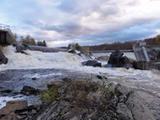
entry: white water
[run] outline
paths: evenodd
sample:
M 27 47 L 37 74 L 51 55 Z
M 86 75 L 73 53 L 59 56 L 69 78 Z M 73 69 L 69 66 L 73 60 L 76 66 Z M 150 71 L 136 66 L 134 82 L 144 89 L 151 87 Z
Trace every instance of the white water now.
M 69 70 L 85 72 L 90 73 L 97 73 L 95 74 L 103 73 L 110 77 L 115 78 L 119 77 L 126 78 L 134 80 L 142 80 L 159 79 L 159 74 L 155 73 L 151 71 L 138 70 L 130 69 L 128 70 L 124 68 L 98 68 L 83 66 L 82 67 L 81 62 L 86 60 L 88 59 L 83 56 L 83 57 L 73 54 L 65 52 L 50 53 L 46 53 L 35 51 L 30 51 L 28 50 L 26 51 L 29 55 L 18 53 L 15 52 L 15 48 L 10 46 L 3 49 L 4 53 L 9 60 L 8 64 L 4 65 L 1 65 L 0 68 L 1 71 L 11 69 L 43 69 L 48 68 L 65 69 Z
M 136 60 L 135 54 L 132 52 L 124 52 L 124 56 L 126 56 L 131 59 Z M 96 57 L 104 56 L 108 56 L 109 57 L 111 53 L 94 53 L 92 54 Z
M 9 60 L 8 64 L 0 66 L 0 70 L 15 69 L 28 69 L 45 68 L 64 68 L 68 66 L 71 68 L 78 65 L 79 66 L 81 65 L 81 61 L 83 61 L 83 58 L 77 55 L 75 55 L 68 53 L 64 52 L 50 53 L 46 53 L 35 51 L 31 51 L 27 50 L 26 52 L 30 55 L 27 55 L 19 53 L 15 53 L 15 48 L 11 47 L 4 48 L 4 50 L 3 50 L 5 55 Z
M 4 107 L 5 105 L 6 107 L 6 103 L 10 101 L 20 100 L 24 100 L 23 96 L 18 95 L 16 96 L 10 96 L 12 97 L 6 96 L 1 96 L 0 99 L 0 109 Z

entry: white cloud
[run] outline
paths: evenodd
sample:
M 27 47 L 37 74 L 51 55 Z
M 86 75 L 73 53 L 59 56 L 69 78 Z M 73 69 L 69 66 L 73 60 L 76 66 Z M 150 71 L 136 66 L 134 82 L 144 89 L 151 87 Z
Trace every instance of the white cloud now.
M 99 9 L 97 9 L 89 14 L 85 16 L 81 17 L 80 22 L 82 26 L 89 28 L 94 29 L 98 31 L 106 29 L 109 31 L 113 29 L 114 29 L 125 26 L 125 25 L 133 23 L 136 21 L 151 20 L 155 20 L 160 18 L 159 13 L 160 13 L 160 9 L 159 4 L 160 6 L 160 1 L 146 0 L 130 0 L 132 1 L 124 0 L 108 0 L 110 1 L 103 0 L 103 3 L 100 3 L 100 5 Z M 105 10 L 106 11 L 110 9 L 115 10 L 115 13 L 111 14 L 105 14 Z
M 44 24 L 55 25 L 60 25 L 62 26 L 66 24 L 75 23 L 79 25 L 79 29 L 69 29 L 59 33 L 60 34 L 61 34 L 60 38 L 58 36 L 57 39 L 66 39 L 66 35 L 73 36 L 73 39 L 82 35 L 92 35 L 100 33 L 105 31 L 106 32 L 112 32 L 126 28 L 131 27 L 138 24 L 148 23 L 160 19 L 160 9 L 159 4 L 160 6 L 160 1 L 158 0 L 86 0 L 88 1 L 84 0 L 79 1 L 75 0 L 71 0 L 69 1 L 74 1 L 75 5 L 76 6 L 72 5 L 71 8 L 69 6 L 67 9 L 59 10 L 56 7 L 56 15 L 58 16 L 51 15 L 48 19 L 44 20 Z M 58 5 L 63 4 L 62 1 L 58 3 L 60 4 Z M 69 3 L 67 4 L 73 4 L 71 3 L 73 2 Z M 55 13 L 55 8 L 54 11 Z
M 160 6 L 160 0 L 30 0 L 18 2 L 10 0 L 7 0 L 11 2 L 10 6 L 5 0 L 4 6 L 1 2 L 0 15 L 0 22 L 14 25 L 18 28 L 14 29 L 20 34 L 30 34 L 35 37 L 39 39 L 41 38 L 50 40 L 54 39 L 55 40 L 68 40 L 68 38 L 73 39 L 79 39 L 80 36 L 84 36 L 97 35 L 98 37 L 102 37 L 96 34 L 105 34 L 105 33 L 122 31 L 122 29 L 126 29 L 137 25 L 156 21 L 160 20 L 160 9 L 159 4 Z M 55 26 L 55 29 L 47 30 L 47 26 Z M 154 33 L 160 32 L 155 27 L 155 30 L 152 29 Z M 131 31 L 127 33 L 132 33 Z M 32 3 L 34 4 L 29 4 Z M 148 34 L 150 33 L 145 33 Z
M 55 31 L 50 31 L 42 30 L 44 31 L 40 30 L 36 30 L 35 33 L 34 31 L 32 35 L 36 37 L 37 37 L 37 39 L 43 40 L 41 39 L 46 40 L 51 40 L 64 39 L 64 36 L 61 34 Z
M 74 41 L 71 40 L 57 40 L 53 41 L 47 41 L 48 48 L 49 47 L 58 47 L 64 46 L 68 47 L 66 46 Z

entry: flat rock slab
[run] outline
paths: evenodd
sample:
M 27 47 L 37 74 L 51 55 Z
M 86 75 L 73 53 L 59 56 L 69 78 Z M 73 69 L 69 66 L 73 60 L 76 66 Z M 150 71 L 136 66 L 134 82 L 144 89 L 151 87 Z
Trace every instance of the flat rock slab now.
M 115 85 L 114 84 L 110 84 L 106 86 L 101 85 L 95 82 L 83 81 L 70 81 L 66 82 L 63 82 L 63 85 L 57 86 L 58 92 L 59 90 L 59 95 L 57 99 L 52 102 L 42 114 L 38 114 L 38 116 L 37 120 L 75 120 L 73 119 L 80 120 L 132 120 L 155 120 L 155 119 L 151 111 L 144 105 L 143 100 L 139 95 L 139 94 L 134 91 L 133 90 L 119 84 Z M 53 85 L 55 87 L 54 82 Z M 49 91 L 52 92 L 54 91 Z

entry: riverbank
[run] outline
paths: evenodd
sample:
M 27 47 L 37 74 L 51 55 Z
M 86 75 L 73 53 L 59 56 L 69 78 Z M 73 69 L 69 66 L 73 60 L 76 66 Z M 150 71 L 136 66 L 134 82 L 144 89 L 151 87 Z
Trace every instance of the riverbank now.
M 7 101 L 14 100 L 19 100 L 19 98 L 23 100 L 27 100 L 31 106 L 38 102 L 37 96 L 29 96 L 25 97 L 25 95 L 22 95 L 20 92 L 24 86 L 30 86 L 36 89 L 40 89 L 43 90 L 47 89 L 47 85 L 55 81 L 65 79 L 65 78 L 73 80 L 84 80 L 96 82 L 105 82 L 106 84 L 110 83 L 121 84 L 130 88 L 133 89 L 140 94 L 144 100 L 144 104 L 149 107 L 151 111 L 152 111 L 156 118 L 160 118 L 160 110 L 158 106 L 160 105 L 160 98 L 159 93 L 160 89 L 158 83 L 159 85 L 159 80 L 138 80 L 133 79 L 126 76 L 126 78 L 121 76 L 122 77 L 118 77 L 113 74 L 112 76 L 105 74 L 100 73 L 94 74 L 89 73 L 72 71 L 59 69 L 32 69 L 28 70 L 11 70 L 1 71 L 0 74 L 1 77 L 0 84 L 1 91 L 8 90 L 12 90 L 10 91 L 12 92 L 8 93 L 9 99 L 2 101 L 4 107 Z M 11 98 L 15 98 L 15 96 L 19 96 L 17 95 L 21 95 L 23 96 L 17 98 L 18 99 L 10 99 Z M 2 93 L 0 99 L 1 99 L 5 98 Z M 5 96 L 7 95 L 6 93 Z
M 20 53 L 16 53 L 14 47 L 9 46 L 3 49 L 5 54 L 9 59 L 8 64 L 0 66 L 0 100 L 1 104 L 0 106 L 4 108 L 6 104 L 10 101 L 25 100 L 29 106 L 32 105 L 41 105 L 42 102 L 40 98 L 40 93 L 48 88 L 48 84 L 58 81 L 72 80 L 75 81 L 83 80 L 92 82 L 96 82 L 106 84 L 112 83 L 116 84 L 120 84 L 133 90 L 141 96 L 143 100 L 143 104 L 148 107 L 151 112 L 157 120 L 159 120 L 160 116 L 160 95 L 159 93 L 160 89 L 160 85 L 159 76 L 160 72 L 156 70 L 140 70 L 120 68 L 91 67 L 87 66 L 83 66 L 81 63 L 89 59 L 84 55 L 73 54 L 66 52 L 46 53 L 34 51 L 26 50 L 27 55 Z

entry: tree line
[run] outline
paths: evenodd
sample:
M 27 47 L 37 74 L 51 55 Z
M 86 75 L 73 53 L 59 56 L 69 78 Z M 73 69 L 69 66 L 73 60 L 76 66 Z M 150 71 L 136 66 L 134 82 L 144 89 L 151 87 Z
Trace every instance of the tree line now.
M 144 40 L 126 41 L 128 42 L 116 42 L 109 44 L 106 43 L 106 44 L 91 46 L 86 46 L 89 47 L 91 51 L 95 51 L 110 50 L 132 50 L 134 44 L 136 44 L 138 42 L 144 42 L 148 45 L 152 46 L 153 45 L 157 45 L 155 46 L 160 45 L 160 35 L 157 35 L 156 37 L 144 39 Z

